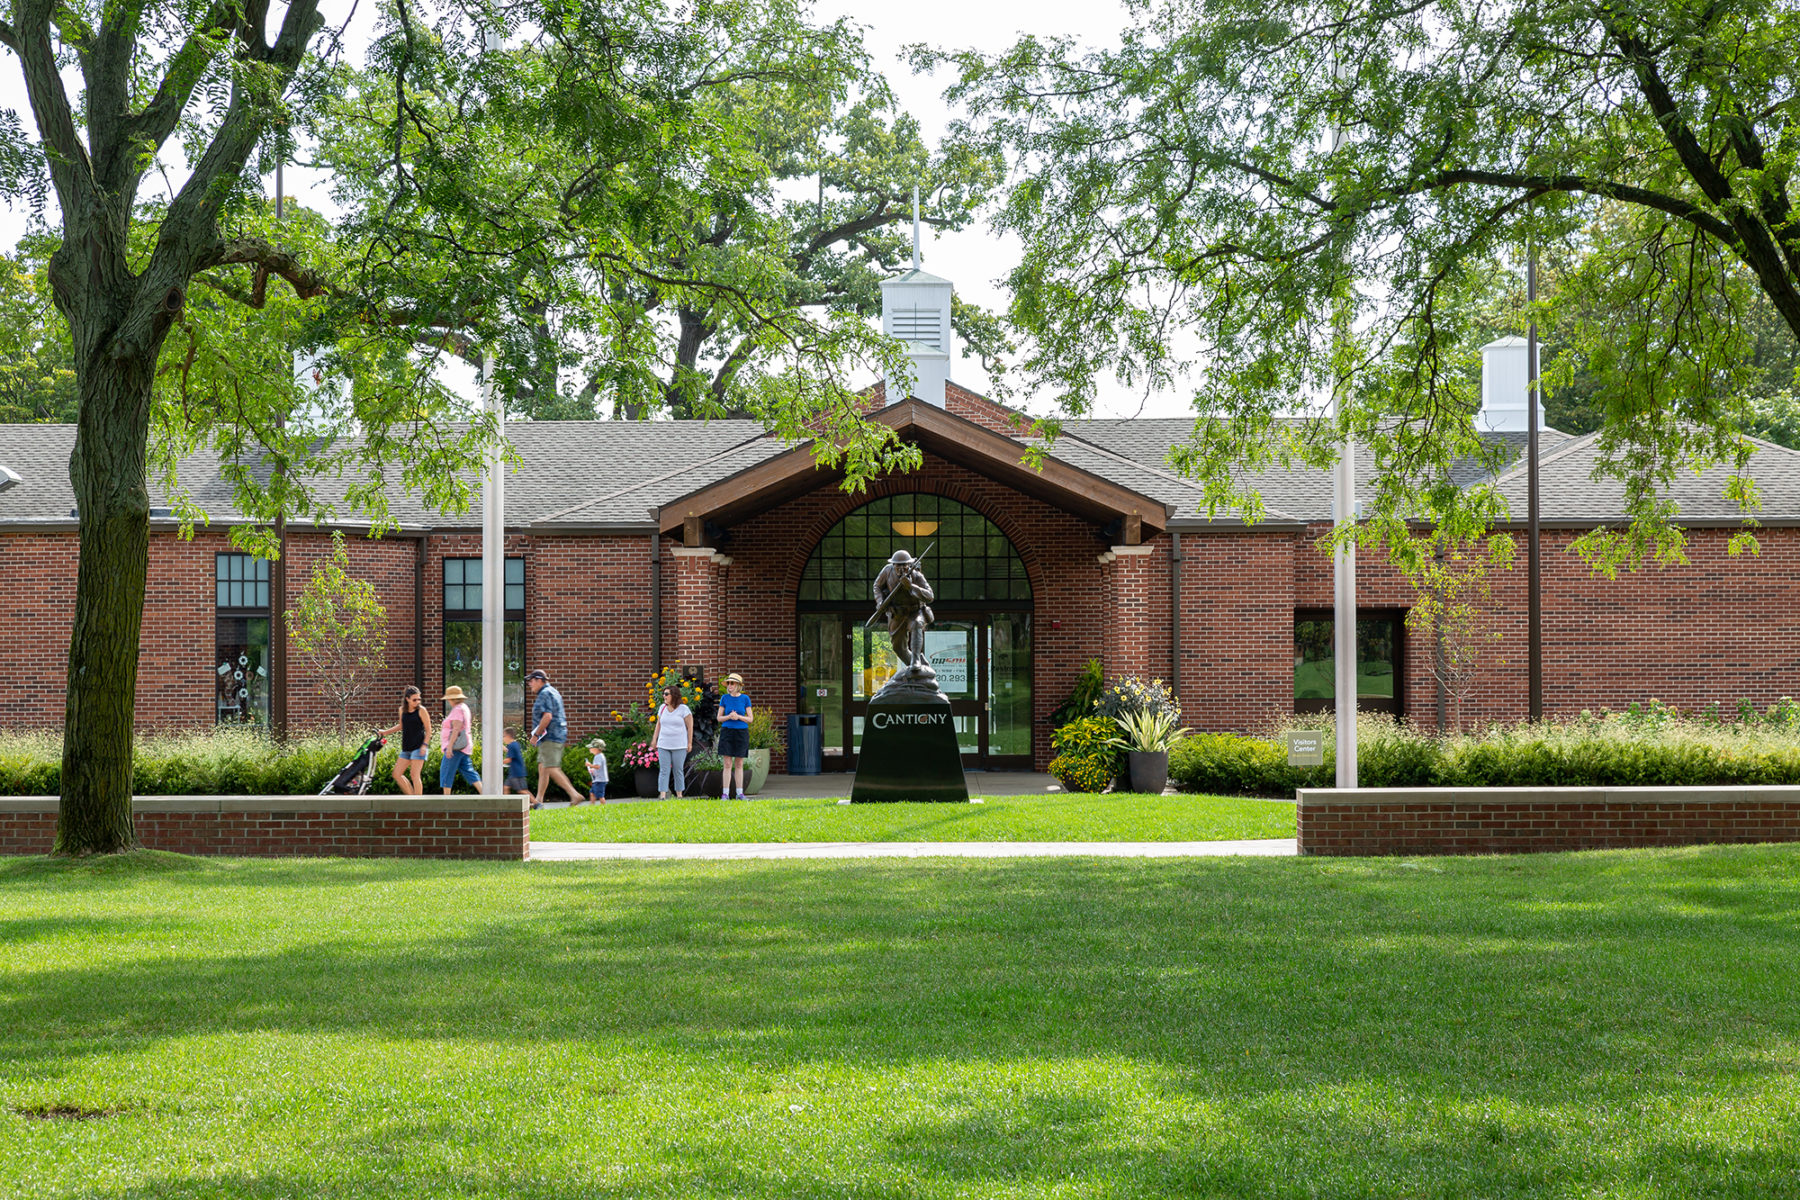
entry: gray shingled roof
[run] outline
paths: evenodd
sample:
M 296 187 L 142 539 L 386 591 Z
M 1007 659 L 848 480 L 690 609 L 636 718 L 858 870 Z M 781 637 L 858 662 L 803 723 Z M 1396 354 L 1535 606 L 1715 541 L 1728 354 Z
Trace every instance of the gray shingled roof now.
M 514 527 L 652 529 L 655 509 L 781 454 L 789 448 L 752 421 L 722 420 L 707 422 L 533 422 L 510 425 L 508 431 L 523 463 L 508 480 L 508 523 Z M 1068 464 L 1174 506 L 1177 523 L 1204 521 L 1201 487 L 1177 474 L 1166 462 L 1170 447 L 1189 438 L 1194 424 L 1188 418 L 1068 420 L 1051 453 Z M 20 484 L 0 492 L 0 524 L 70 524 L 74 500 L 67 469 L 76 431 L 69 425 L 0 425 L 0 461 L 20 476 Z M 1542 516 L 1545 521 L 1596 522 L 1622 516 L 1622 488 L 1614 481 L 1594 481 L 1595 439 L 1545 431 L 1542 465 Z M 1272 523 L 1328 520 L 1331 508 L 1331 477 L 1326 471 L 1274 469 L 1252 475 Z M 1764 492 L 1763 519 L 1800 519 L 1800 454 L 1760 442 L 1750 470 Z M 179 476 L 216 526 L 240 520 L 211 454 L 198 454 L 183 462 Z M 1699 520 L 1736 518 L 1737 510 L 1721 496 L 1728 470 L 1717 468 L 1698 476 L 1684 474 L 1673 492 L 1684 518 Z M 407 527 L 472 527 L 479 523 L 479 511 L 452 517 L 426 510 L 413 495 L 396 494 L 391 500 L 394 517 Z M 1520 463 L 1499 478 L 1516 518 L 1524 516 L 1524 473 Z M 1375 464 L 1366 447 L 1358 453 L 1359 495 L 1368 498 Z M 1469 483 L 1488 474 L 1479 462 L 1457 467 L 1458 482 Z M 341 503 L 347 482 L 328 479 L 321 483 L 322 493 Z M 1515 451 L 1524 435 L 1501 435 Z
M 1593 523 L 1624 519 L 1624 487 L 1615 477 L 1596 477 L 1595 470 L 1599 457 L 1598 435 L 1590 434 L 1571 439 L 1555 451 L 1539 457 L 1540 520 L 1558 523 Z M 1759 520 L 1790 520 L 1800 516 L 1800 453 L 1767 441 L 1752 438 L 1755 449 L 1747 470 L 1761 492 L 1761 508 L 1752 514 Z M 1680 520 L 1701 522 L 1741 520 L 1745 514 L 1724 493 L 1733 470 L 1728 466 L 1715 466 L 1698 473 L 1680 470 L 1667 496 L 1677 504 Z M 1528 483 L 1524 466 L 1517 465 L 1496 480 L 1516 521 L 1525 519 Z

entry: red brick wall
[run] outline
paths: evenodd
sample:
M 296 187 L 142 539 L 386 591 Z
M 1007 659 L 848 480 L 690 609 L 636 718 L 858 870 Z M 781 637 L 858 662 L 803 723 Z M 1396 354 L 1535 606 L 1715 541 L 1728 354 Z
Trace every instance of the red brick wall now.
M 1273 718 L 1292 711 L 1294 581 L 1298 557 L 1304 553 L 1293 537 L 1243 534 L 1184 534 L 1182 541 L 1182 660 L 1181 693 L 1184 724 L 1197 729 L 1246 729 L 1266 724 Z
M 345 533 L 354 577 L 373 584 L 387 615 L 386 667 L 368 693 L 349 704 L 346 727 L 352 731 L 395 722 L 400 692 L 408 685 L 420 684 L 415 666 L 414 612 L 417 547 L 415 539 L 372 539 L 353 533 Z M 319 690 L 318 680 L 289 646 L 289 730 L 296 732 L 336 727 L 338 710 Z M 332 539 L 328 533 L 290 533 L 287 571 L 288 607 L 296 606 L 316 567 L 332 555 Z M 207 586 L 203 589 L 201 623 L 210 623 L 215 595 L 211 583 L 214 566 L 209 552 L 201 566 Z M 435 596 L 442 607 L 441 568 Z M 432 701 L 442 693 L 426 693 Z M 427 601 L 432 597 L 428 576 Z
M 73 533 L 0 535 L 0 661 L 0 727 L 61 727 L 64 717 L 64 701 L 79 552 L 77 535 Z
M 1363 794 L 1354 802 L 1334 802 L 1330 792 L 1305 792 L 1298 807 L 1298 843 L 1301 854 L 1344 856 L 1509 853 L 1728 843 L 1800 842 L 1800 788 L 1742 788 L 1723 800 L 1720 789 L 1694 789 L 1684 798 L 1682 789 L 1572 789 L 1561 801 L 1531 789 L 1471 789 L 1427 799 L 1425 792 L 1396 793 L 1391 801 Z
M 157 799 L 140 805 L 133 818 L 138 841 L 147 848 L 187 854 L 274 857 L 305 856 L 483 859 L 521 861 L 528 856 L 529 818 L 522 802 L 490 812 L 477 809 L 485 801 L 464 799 L 463 810 L 405 810 L 392 798 L 336 802 L 311 797 L 263 798 L 245 802 L 231 797 L 190 803 Z M 55 811 L 22 811 L 17 801 L 0 805 L 0 854 L 47 854 L 54 844 Z
M 1034 589 L 1034 704 L 1040 721 L 1065 698 L 1088 658 L 1105 659 L 1107 669 L 1170 678 L 1169 536 L 1154 537 L 1147 556 L 1096 562 L 1108 548 L 1091 524 L 928 454 L 921 471 L 852 497 L 828 485 L 737 526 L 719 548 L 731 563 L 675 558 L 668 540 L 661 542 L 664 664 L 699 661 L 713 680 L 736 669 L 780 723 L 795 704 L 795 593 L 803 565 L 830 525 L 873 496 L 918 489 L 949 495 L 992 518 L 1021 553 Z M 1689 566 L 1601 580 L 1568 551 L 1569 532 L 1545 534 L 1545 705 L 1552 715 L 1655 698 L 1689 708 L 1747 697 L 1760 707 L 1800 691 L 1800 530 L 1763 530 L 1761 556 L 1729 558 L 1722 530 L 1691 533 Z M 1256 727 L 1291 709 L 1293 611 L 1331 605 L 1330 561 L 1314 544 L 1322 526 L 1304 533 L 1206 532 L 1183 535 L 1181 688 L 1187 724 L 1203 729 Z M 637 699 L 652 669 L 649 535 L 513 535 L 506 549 L 526 559 L 527 666 L 545 668 L 566 698 L 573 735 L 581 739 Z M 190 543 L 164 533 L 153 534 L 138 688 L 139 726 L 206 724 L 212 720 L 214 629 L 213 553 L 229 547 L 224 532 L 203 531 Z M 69 533 L 0 536 L 0 726 L 55 727 L 61 723 L 77 540 Z M 471 530 L 426 538 L 422 672 L 414 667 L 415 540 L 351 538 L 357 575 L 375 581 L 389 614 L 388 672 L 352 715 L 357 724 L 391 721 L 399 690 L 417 680 L 435 707 L 443 685 L 443 559 L 479 555 L 479 535 Z M 1464 719 L 1516 719 L 1525 713 L 1524 563 L 1494 577 L 1502 640 L 1491 649 Z M 1359 596 L 1364 607 L 1402 610 L 1410 604 L 1410 587 L 1374 552 L 1359 555 Z M 1429 724 L 1437 714 L 1426 639 L 1406 639 L 1407 714 Z M 292 661 L 290 709 L 297 730 L 326 724 L 333 716 Z M 297 532 L 292 543 L 288 588 L 296 596 L 330 541 L 323 533 Z M 1047 731 L 1039 725 L 1033 752 L 1040 765 L 1049 758 Z

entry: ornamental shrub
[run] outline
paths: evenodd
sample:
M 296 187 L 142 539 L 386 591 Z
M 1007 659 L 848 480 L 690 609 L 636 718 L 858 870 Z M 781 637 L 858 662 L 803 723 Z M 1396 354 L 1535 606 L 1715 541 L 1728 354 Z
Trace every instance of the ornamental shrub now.
M 1058 754 L 1049 765 L 1050 773 L 1056 777 L 1065 791 L 1083 793 L 1101 793 L 1118 778 L 1123 760 L 1121 751 L 1111 743 L 1118 733 L 1117 723 L 1108 717 L 1082 717 L 1061 727 L 1052 735 L 1052 747 Z
M 1359 720 L 1359 781 L 1364 787 L 1645 786 L 1800 784 L 1800 729 L 1788 730 L 1781 717 L 1758 713 L 1752 722 L 1721 723 L 1705 711 L 1683 718 L 1665 706 L 1646 704 L 1622 713 L 1587 714 L 1567 722 L 1494 726 L 1476 733 L 1442 738 L 1405 723 L 1367 714 Z M 1281 735 L 1198 734 L 1190 737 L 1170 753 L 1170 778 L 1185 791 L 1290 796 L 1300 787 L 1331 787 L 1336 776 L 1330 716 L 1289 719 L 1288 726 L 1326 732 L 1326 764 L 1317 768 L 1289 769 Z

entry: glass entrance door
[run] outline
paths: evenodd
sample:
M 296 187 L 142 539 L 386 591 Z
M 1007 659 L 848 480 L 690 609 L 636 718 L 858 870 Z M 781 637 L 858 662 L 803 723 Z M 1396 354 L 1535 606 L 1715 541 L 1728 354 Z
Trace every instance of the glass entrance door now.
M 1032 761 L 1030 613 L 1024 611 L 959 615 L 938 620 L 926 634 L 926 650 L 951 710 L 965 769 L 1029 769 Z M 862 740 L 869 701 L 899 668 L 886 629 L 864 625 L 862 613 L 801 613 L 799 621 L 799 711 L 821 715 L 824 770 L 853 770 Z

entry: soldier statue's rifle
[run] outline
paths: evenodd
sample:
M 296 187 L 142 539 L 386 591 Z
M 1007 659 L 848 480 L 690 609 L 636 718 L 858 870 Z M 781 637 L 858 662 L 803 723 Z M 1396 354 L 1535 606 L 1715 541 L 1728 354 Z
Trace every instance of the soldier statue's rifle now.
M 865 622 L 865 627 L 873 623 L 875 619 L 883 614 L 900 589 L 895 587 Z M 906 564 L 903 569 L 908 572 L 916 572 L 924 560 L 935 546 L 934 540 L 919 556 L 910 563 Z

